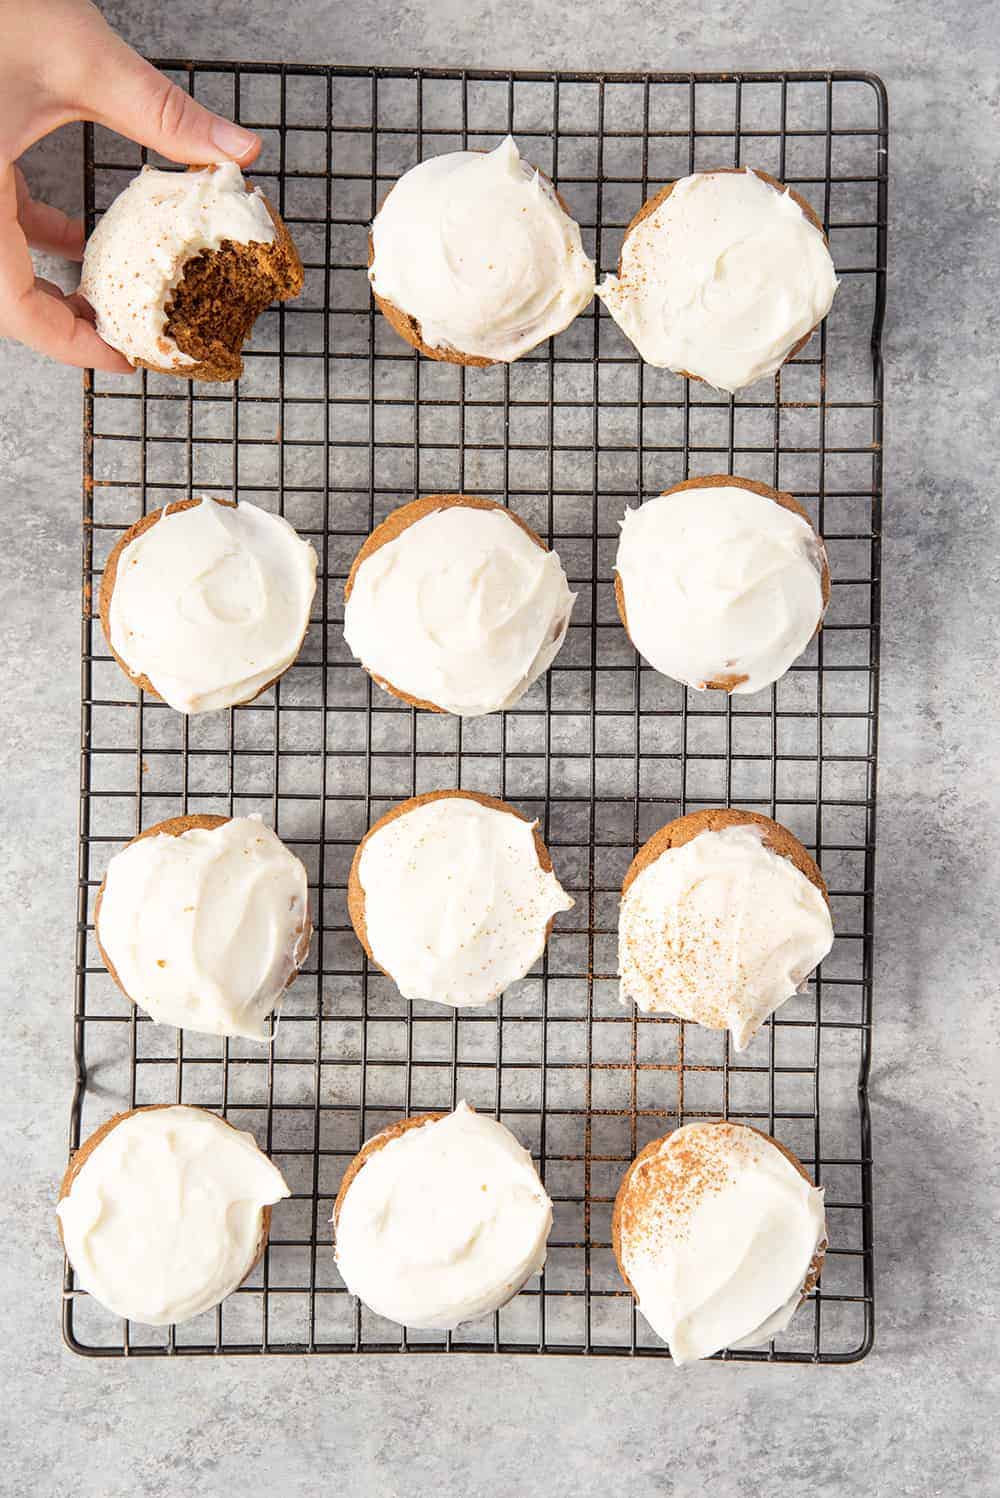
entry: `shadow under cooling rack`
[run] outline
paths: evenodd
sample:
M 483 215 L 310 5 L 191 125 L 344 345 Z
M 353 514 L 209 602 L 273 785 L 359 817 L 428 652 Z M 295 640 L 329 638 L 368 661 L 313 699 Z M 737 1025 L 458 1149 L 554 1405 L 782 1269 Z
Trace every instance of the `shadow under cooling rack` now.
M 611 1253 L 610 1208 L 624 1168 L 648 1140 L 687 1120 L 725 1115 L 759 1125 L 795 1151 L 825 1189 L 831 1240 L 821 1285 L 772 1347 L 720 1356 L 774 1362 L 849 1362 L 866 1354 L 873 1337 L 871 1157 L 867 1095 L 871 1017 L 882 468 L 881 334 L 886 272 L 887 104 L 879 79 L 849 74 L 588 75 L 356 69 L 175 62 L 162 65 L 204 103 L 257 129 L 265 144 L 255 176 L 289 223 L 307 270 L 302 297 L 261 317 L 238 385 L 195 387 L 145 372 L 130 380 L 88 373 L 84 404 L 81 814 L 72 1147 L 115 1110 L 150 1102 L 202 1103 L 252 1131 L 285 1174 L 293 1195 L 274 1209 L 270 1247 L 249 1282 L 216 1310 L 175 1329 L 150 1329 L 114 1319 L 65 1277 L 64 1336 L 74 1350 L 92 1356 L 456 1350 L 665 1355 L 626 1294 Z M 397 176 L 429 153 L 495 144 L 507 131 L 560 188 L 602 273 L 614 268 L 626 224 L 662 182 L 693 170 L 740 163 L 763 169 L 802 192 L 824 220 L 841 283 L 829 321 L 776 379 L 732 398 L 644 365 L 597 302 L 558 338 L 510 367 L 469 369 L 418 359 L 373 310 L 366 275 L 368 223 Z M 579 601 L 558 661 L 513 711 L 474 721 L 419 714 L 381 693 L 350 658 L 342 638 L 342 588 L 353 555 L 373 525 L 401 500 L 438 490 L 485 494 L 510 503 L 559 552 Z M 308 966 L 288 994 L 271 1048 L 158 1028 L 128 1008 L 104 971 L 93 937 L 93 902 L 109 857 L 145 825 L 186 812 L 262 813 L 308 865 L 316 933 Z M 622 1008 L 617 997 L 615 933 L 619 884 L 638 844 L 673 815 L 720 802 L 759 809 L 785 823 L 817 854 L 830 888 L 838 939 L 822 969 L 737 1058 L 724 1035 Z M 450 1336 L 405 1332 L 358 1307 L 336 1274 L 328 1219 L 344 1167 L 368 1135 L 406 1113 L 450 1108 L 462 1097 L 502 1119 L 534 1153 L 556 1211 L 545 1274 L 496 1315 Z M 639 663 L 615 614 L 611 569 L 623 509 L 693 474 L 732 471 L 794 492 L 826 539 L 834 584 L 825 628 L 782 682 L 747 699 L 687 692 Z M 321 558 L 314 616 L 300 660 L 266 696 L 246 707 L 190 721 L 134 691 L 108 654 L 93 607 L 105 558 L 122 530 L 145 512 L 193 491 L 247 497 L 286 515 Z M 490 1008 L 467 1013 L 408 1003 L 367 964 L 346 917 L 346 877 L 355 843 L 394 800 L 453 785 L 503 796 L 538 818 L 561 880 L 576 899 L 535 970 Z M 88 126 L 84 185 L 89 228 L 147 157 L 129 142 Z

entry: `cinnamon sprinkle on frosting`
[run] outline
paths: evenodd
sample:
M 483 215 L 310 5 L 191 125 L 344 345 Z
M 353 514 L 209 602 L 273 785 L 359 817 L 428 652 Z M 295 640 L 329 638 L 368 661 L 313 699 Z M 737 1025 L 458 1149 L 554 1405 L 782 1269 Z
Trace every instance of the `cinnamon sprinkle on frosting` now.
M 665 827 L 640 851 L 625 881 L 619 921 L 619 964 L 623 997 L 631 997 L 644 1012 L 670 1012 L 710 1028 L 730 1030 L 736 1051 L 743 1050 L 768 1016 L 797 991 L 833 943 L 832 923 L 821 876 L 800 844 L 780 825 L 752 814 L 720 810 L 693 814 Z
M 826 1240 L 822 1192 L 813 1186 L 799 1162 L 777 1142 L 745 1125 L 721 1121 L 690 1124 L 647 1146 L 626 1173 L 616 1200 L 613 1222 L 614 1247 L 619 1266 L 647 1321 L 668 1343 L 676 1364 L 711 1355 L 723 1347 L 754 1346 L 771 1339 L 787 1325 L 799 1303 L 818 1278 Z

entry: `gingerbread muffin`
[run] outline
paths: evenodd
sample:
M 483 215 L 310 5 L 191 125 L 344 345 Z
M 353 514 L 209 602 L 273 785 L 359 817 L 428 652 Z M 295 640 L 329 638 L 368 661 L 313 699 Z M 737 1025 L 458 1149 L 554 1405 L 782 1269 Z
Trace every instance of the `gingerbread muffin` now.
M 291 1194 L 284 1178 L 253 1138 L 206 1109 L 185 1105 L 157 1105 L 118 1113 L 95 1132 L 74 1155 L 61 1186 L 57 1214 L 63 1244 L 80 1286 L 114 1314 L 148 1325 L 167 1325 L 184 1321 L 216 1306 L 248 1277 L 267 1244 L 272 1205 Z
M 476 366 L 512 362 L 567 326 L 590 303 L 594 290 L 594 266 L 583 250 L 580 231 L 552 184 L 521 158 L 510 136 L 491 152 L 461 151 L 426 159 L 404 174 L 391 190 L 374 221 L 370 235 L 369 277 L 376 303 L 397 334 L 429 358 Z
M 632 998 L 643 1012 L 667 1012 L 712 1029 L 729 1030 L 735 1051 L 743 1051 L 767 1018 L 799 989 L 833 944 L 833 925 L 823 876 L 804 847 L 785 827 L 760 814 L 729 808 L 711 808 L 688 814 L 664 826 L 639 850 L 623 882 L 619 921 L 619 969 L 622 999 Z
M 428 1000 L 453 1006 L 478 1007 L 490 1002 L 527 973 L 543 952 L 556 913 L 570 909 L 574 902 L 560 886 L 536 825 L 503 801 L 476 793 L 452 790 L 421 795 L 399 804 L 373 825 L 356 851 L 349 874 L 348 903 L 352 926 L 370 958 L 395 982 L 404 998 Z
M 334 1209 L 337 1266 L 349 1290 L 376 1314 L 414 1329 L 447 1330 L 494 1311 L 511 1299 L 544 1264 L 553 1208 L 528 1153 L 504 1125 L 460 1102 L 452 1114 L 427 1114 L 403 1119 L 368 1140 L 345 1174 Z
M 123 995 L 157 1021 L 204 1033 L 268 1040 L 272 1014 L 307 956 L 312 932 L 305 867 L 257 815 L 232 818 L 209 815 L 188 815 L 166 820 L 144 831 L 111 859 L 95 903 L 95 933 L 103 961 Z
M 105 212 L 85 247 L 80 292 L 94 309 L 98 334 L 134 366 L 202 381 L 233 381 L 242 374 L 241 351 L 259 314 L 273 302 L 297 297 L 303 286 L 303 266 L 285 224 L 260 190 L 249 186 L 236 163 L 226 162 L 173 172 L 145 166 Z
M 201 496 L 171 504 L 142 518 L 119 539 L 103 571 L 99 602 L 102 630 L 113 655 L 133 683 L 148 694 L 166 700 L 176 711 L 191 715 L 220 710 L 253 700 L 277 681 L 297 658 L 307 631 L 316 584 L 317 557 L 313 546 L 302 540 L 284 518 L 253 505 Z
M 370 535 L 355 558 L 345 588 L 345 639 L 350 649 L 381 687 L 417 708 L 473 717 L 507 709 L 515 704 L 552 663 L 565 638 L 575 600 L 560 561 L 520 517 L 494 501 L 459 495 L 435 495 L 415 500 L 392 512 Z
M 723 1350 L 760 1346 L 783 1331 L 820 1276 L 827 1238 L 822 1190 L 816 1189 L 797 1157 L 771 1137 L 745 1125 L 721 1120 L 688 1124 L 646 1146 L 628 1169 L 616 1196 L 612 1226 L 613 1247 L 619 1270 L 648 1324 L 667 1344 L 678 1366 Z
M 747 168 L 724 168 L 695 174 L 670 183 L 644 204 L 625 232 L 617 275 L 606 278 L 596 292 L 645 362 L 702 381 L 722 391 L 734 392 L 775 373 L 784 361 L 799 351 L 829 312 L 838 283 L 820 220 L 805 200 L 767 174 Z
M 616 599 L 621 620 L 640 654 L 659 672 L 696 689 L 715 688 L 738 694 L 756 693 L 780 678 L 818 632 L 831 592 L 826 551 L 800 504 L 790 495 L 753 480 L 723 475 L 686 480 L 625 514 L 616 560 Z

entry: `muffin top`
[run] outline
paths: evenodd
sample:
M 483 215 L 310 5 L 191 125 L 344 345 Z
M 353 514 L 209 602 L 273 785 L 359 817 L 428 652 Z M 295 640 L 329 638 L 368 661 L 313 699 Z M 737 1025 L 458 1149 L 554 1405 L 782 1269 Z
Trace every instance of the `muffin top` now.
M 646 207 L 626 232 L 617 276 L 609 276 L 596 291 L 646 363 L 699 378 L 718 389 L 731 393 L 772 374 L 828 313 L 837 287 L 834 266 L 821 229 L 793 194 L 751 170 L 702 172 L 677 180 Z
M 628 631 L 637 649 L 658 671 L 693 688 L 720 686 L 739 694 L 755 693 L 780 678 L 813 637 L 824 611 L 825 552 L 814 531 L 790 498 L 715 477 L 702 482 L 692 481 L 626 512 L 615 564 Z
M 83 1164 L 71 1164 L 57 1210 L 66 1252 L 82 1287 L 114 1313 L 153 1326 L 183 1321 L 215 1306 L 245 1278 L 259 1253 L 264 1227 L 264 1209 L 291 1194 L 280 1172 L 260 1150 L 251 1134 L 235 1130 L 215 1115 L 195 1106 L 144 1107 L 111 1122 L 91 1148 L 85 1144 Z
M 558 555 L 548 550 L 526 526 L 501 507 L 460 496 L 436 496 L 396 510 L 371 537 L 352 570 L 346 597 L 344 631 L 347 644 L 372 675 L 415 704 L 472 718 L 511 707 L 552 663 L 565 637 L 574 601 Z
M 153 827 L 110 860 L 96 915 L 97 938 L 108 966 L 128 997 L 157 1021 L 210 1034 L 267 1040 L 269 1016 L 307 954 L 310 936 L 306 869 L 258 815 L 225 820 L 213 827 L 193 826 L 177 835 Z
M 644 1012 L 669 1012 L 714 1029 L 729 1029 L 736 1052 L 743 1051 L 766 1018 L 796 991 L 833 945 L 832 919 L 823 890 L 786 855 L 767 845 L 768 828 L 791 845 L 791 834 L 767 820 L 734 820 L 740 813 L 719 812 L 730 824 L 701 831 L 683 843 L 656 852 L 655 839 L 638 856 L 624 886 L 619 916 L 619 967 L 623 997 L 631 997 Z M 795 843 L 804 860 L 809 856 Z
M 394 980 L 404 997 L 467 1007 L 485 1005 L 526 974 L 544 948 L 549 923 L 557 912 L 570 909 L 574 902 L 560 886 L 534 825 L 502 802 L 462 791 L 430 794 L 402 804 L 373 827 L 360 846 L 351 872 L 350 910 L 358 933 L 379 966 Z
M 500 1307 L 543 1265 L 553 1208 L 529 1156 L 508 1129 L 494 1119 L 472 1111 L 463 1100 L 452 1114 L 399 1129 L 379 1147 L 378 1139 L 338 1198 L 335 1215 L 337 1265 L 349 1289 L 377 1314 L 413 1328 L 448 1329 Z
M 145 166 L 112 203 L 98 223 L 85 248 L 80 291 L 95 311 L 99 336 L 134 363 L 138 360 L 182 373 L 197 363 L 165 333 L 166 305 L 189 260 L 206 251 L 218 250 L 224 242 L 272 244 L 277 232 L 261 192 L 250 188 L 235 162 L 222 162 L 198 170 L 170 171 Z
M 399 178 L 373 222 L 370 279 L 375 294 L 417 320 L 423 344 L 493 361 L 510 362 L 567 326 L 593 298 L 595 268 L 583 250 L 579 227 L 565 212 L 552 185 L 521 158 L 510 136 L 491 152 L 460 151 L 426 159 Z
M 102 618 L 111 648 L 132 678 L 151 688 L 179 712 L 194 714 L 219 710 L 251 699 L 278 677 L 295 659 L 306 631 L 316 584 L 317 554 L 283 518 L 244 501 L 234 506 L 202 496 L 139 523 L 110 560 L 107 585 L 102 591 Z
M 675 1365 L 710 1356 L 723 1348 L 751 1347 L 771 1339 L 787 1326 L 810 1279 L 814 1278 L 826 1239 L 823 1195 L 774 1141 L 752 1129 L 726 1121 L 688 1124 L 649 1146 L 634 1163 L 623 1182 L 615 1207 L 615 1243 L 620 1265 L 650 1326 L 667 1342 Z

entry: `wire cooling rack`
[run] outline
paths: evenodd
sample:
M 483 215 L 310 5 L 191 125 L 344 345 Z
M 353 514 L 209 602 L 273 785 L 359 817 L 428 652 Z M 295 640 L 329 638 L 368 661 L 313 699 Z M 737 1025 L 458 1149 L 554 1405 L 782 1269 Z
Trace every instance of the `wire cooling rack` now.
M 290 225 L 307 269 L 302 297 L 260 318 L 238 386 L 193 386 L 154 375 L 85 377 L 81 805 L 72 1147 L 115 1110 L 156 1101 L 202 1103 L 253 1132 L 284 1173 L 294 1194 L 274 1210 L 270 1247 L 250 1282 L 215 1311 L 169 1331 L 122 1323 L 65 1280 L 64 1335 L 74 1351 L 94 1355 L 473 1350 L 663 1356 L 618 1276 L 609 1242 L 612 1199 L 627 1164 L 648 1140 L 685 1121 L 725 1114 L 768 1130 L 797 1153 L 825 1189 L 831 1238 L 822 1284 L 772 1347 L 722 1356 L 780 1362 L 852 1362 L 873 1340 L 871 1157 L 868 1108 L 877 716 L 882 402 L 881 339 L 886 275 L 887 102 L 877 77 L 842 74 L 594 75 L 355 69 L 175 62 L 162 65 L 201 101 L 256 128 L 265 142 L 256 176 Z M 598 303 L 555 340 L 508 368 L 464 369 L 417 358 L 373 310 L 365 273 L 367 225 L 396 176 L 430 153 L 493 145 L 507 132 L 559 185 L 602 272 L 614 267 L 627 221 L 662 182 L 699 168 L 748 163 L 799 189 L 823 217 L 842 284 L 830 320 L 774 381 L 732 398 L 644 365 Z M 342 588 L 352 557 L 373 525 L 401 501 L 443 490 L 504 499 L 557 549 L 579 597 L 567 641 L 550 673 L 510 712 L 473 721 L 415 712 L 373 686 L 342 642 Z M 187 811 L 263 815 L 308 865 L 316 931 L 308 967 L 288 994 L 272 1048 L 178 1032 L 135 1015 L 105 974 L 93 937 L 93 903 L 109 857 L 144 826 Z M 725 1035 L 619 1006 L 616 977 L 617 891 L 637 845 L 666 820 L 704 804 L 755 807 L 788 825 L 817 854 L 830 887 L 838 938 L 820 974 L 735 1058 Z M 452 1108 L 460 1098 L 501 1118 L 535 1154 L 556 1210 L 545 1274 L 498 1314 L 448 1336 L 406 1332 L 358 1307 L 338 1279 L 331 1244 L 331 1206 L 345 1166 L 367 1136 L 407 1113 Z M 625 508 L 692 474 L 731 471 L 793 491 L 826 537 L 834 586 L 824 630 L 778 685 L 747 698 L 689 692 L 641 665 L 617 620 L 611 583 L 617 528 Z M 135 692 L 108 654 L 94 608 L 103 562 L 122 530 L 145 512 L 193 491 L 245 497 L 284 514 L 316 547 L 321 563 L 314 618 L 299 662 L 254 705 L 189 721 Z M 576 898 L 535 971 L 490 1008 L 466 1013 L 406 1001 L 368 964 L 347 920 L 346 881 L 353 849 L 371 822 L 401 797 L 455 785 L 499 795 L 539 818 L 560 879 Z M 146 157 L 132 144 L 88 126 L 84 172 L 89 228 Z

